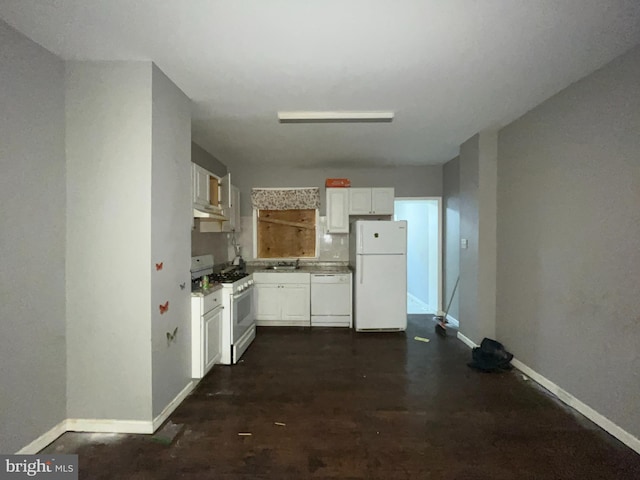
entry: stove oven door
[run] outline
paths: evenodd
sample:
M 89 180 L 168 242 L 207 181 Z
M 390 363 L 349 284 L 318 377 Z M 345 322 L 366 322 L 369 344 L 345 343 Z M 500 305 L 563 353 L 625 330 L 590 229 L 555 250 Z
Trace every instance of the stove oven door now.
M 246 335 L 249 330 L 255 330 L 255 323 L 253 307 L 253 287 L 250 286 L 243 291 L 232 295 L 232 315 L 232 344 L 237 345 L 240 340 Z

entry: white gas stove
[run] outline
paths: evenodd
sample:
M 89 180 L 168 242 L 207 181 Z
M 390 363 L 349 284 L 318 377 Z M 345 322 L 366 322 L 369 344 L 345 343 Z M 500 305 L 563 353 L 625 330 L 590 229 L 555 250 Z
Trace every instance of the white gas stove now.
M 205 255 L 192 258 L 192 290 L 198 294 L 194 298 L 202 299 L 203 304 L 207 294 L 206 290 L 198 289 L 199 280 L 207 275 L 213 287 L 218 284 L 223 287 L 216 292 L 221 296 L 222 309 L 222 316 L 220 336 L 221 342 L 221 354 L 219 363 L 230 365 L 237 363 L 240 358 L 254 339 L 256 334 L 256 328 L 253 307 L 253 280 L 250 274 L 234 271 L 232 267 L 215 274 L 213 272 L 213 255 Z

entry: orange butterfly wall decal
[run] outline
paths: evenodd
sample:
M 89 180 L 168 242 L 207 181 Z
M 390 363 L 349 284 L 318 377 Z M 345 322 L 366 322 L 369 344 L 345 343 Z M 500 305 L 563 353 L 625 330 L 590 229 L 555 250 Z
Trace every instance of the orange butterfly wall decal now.
M 168 312 L 169 305 L 169 301 L 166 301 L 164 305 L 159 305 L 160 314 L 164 314 L 167 310 Z
M 156 271 L 159 271 L 163 269 L 163 262 L 159 262 L 161 263 L 156 263 L 155 265 Z

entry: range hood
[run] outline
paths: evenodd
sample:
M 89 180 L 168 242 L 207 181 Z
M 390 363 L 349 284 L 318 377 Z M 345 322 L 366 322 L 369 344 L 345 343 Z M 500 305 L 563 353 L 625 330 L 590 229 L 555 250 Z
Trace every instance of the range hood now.
M 228 219 L 224 214 L 222 207 L 214 207 L 213 205 L 209 205 L 193 204 L 193 216 L 196 218 L 208 219 L 222 221 L 227 221 Z

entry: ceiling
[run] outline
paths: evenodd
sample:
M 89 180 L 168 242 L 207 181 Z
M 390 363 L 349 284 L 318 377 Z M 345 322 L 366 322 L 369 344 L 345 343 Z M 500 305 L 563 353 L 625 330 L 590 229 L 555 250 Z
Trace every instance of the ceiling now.
M 293 0 L 0 0 L 0 18 L 64 59 L 119 60 L 153 60 L 193 101 L 193 140 L 229 166 L 236 162 L 277 163 L 304 166 L 426 165 L 443 163 L 457 155 L 459 145 L 478 131 L 507 124 L 553 94 L 640 43 L 640 1 L 631 0 Z M 279 110 L 390 110 L 397 113 L 392 123 L 279 124 L 276 115 Z

